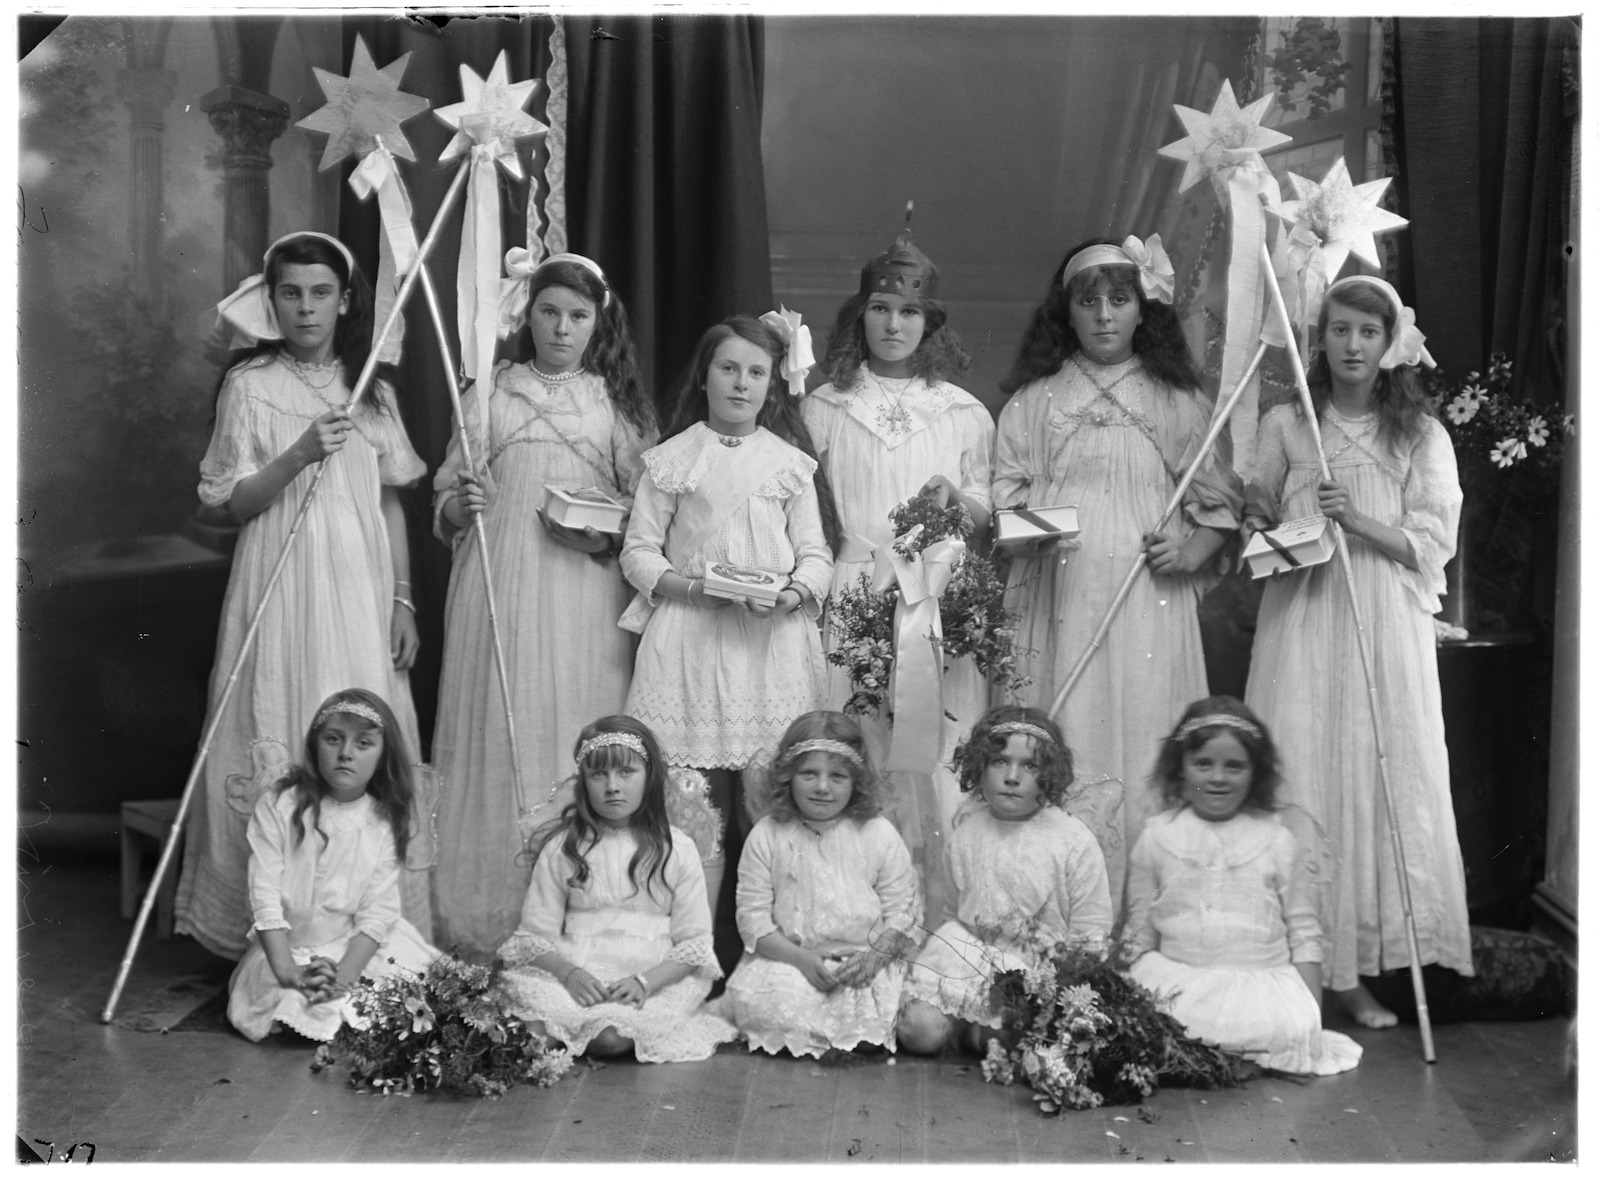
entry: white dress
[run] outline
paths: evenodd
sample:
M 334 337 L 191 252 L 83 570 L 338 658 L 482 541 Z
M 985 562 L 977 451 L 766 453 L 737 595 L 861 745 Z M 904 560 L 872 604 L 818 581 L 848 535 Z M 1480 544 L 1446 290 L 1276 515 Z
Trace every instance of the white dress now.
M 860 575 L 873 573 L 873 550 L 893 540 L 889 512 L 912 497 L 935 475 L 947 476 L 961 494 L 988 508 L 995 427 L 987 407 L 954 384 L 914 379 L 900 395 L 892 392 L 863 364 L 853 388 L 820 387 L 801 401 L 801 412 L 833 489 L 844 534 L 831 585 L 831 595 L 858 585 Z M 988 683 L 969 658 L 949 663 L 943 678 L 944 726 L 936 775 L 889 774 L 895 804 L 890 816 L 905 839 L 923 879 L 929 913 L 939 912 L 952 897 L 943 852 L 961 795 L 957 778 L 946 767 L 956 747 L 988 705 Z M 841 709 L 853 692 L 846 669 L 828 664 L 828 705 Z M 890 734 L 886 724 L 864 716 L 863 724 L 877 764 L 885 762 Z M 824 644 L 832 637 L 824 623 Z
M 564 830 L 544 845 L 534 868 L 517 929 L 498 951 L 508 966 L 501 983 L 513 1012 L 528 1021 L 538 1020 L 577 1055 L 607 1026 L 634 1040 L 636 1057 L 644 1063 L 709 1059 L 718 1044 L 737 1037 L 731 1024 L 700 1009 L 713 980 L 722 975 L 712 951 L 711 921 L 701 860 L 690 837 L 674 828 L 664 887 L 659 880 L 648 890 L 636 887 L 627 868 L 639 845 L 633 831 L 606 828 L 584 855 L 590 874 L 583 886 L 570 884 L 574 867 L 563 851 Z M 556 951 L 606 985 L 670 961 L 693 967 L 693 973 L 655 992 L 639 1008 L 610 1001 L 587 1007 L 579 1006 L 557 977 L 532 963 L 542 955 Z
M 1194 1037 L 1243 1054 L 1265 1068 L 1293 1073 L 1334 1074 L 1356 1067 L 1363 1049 L 1346 1035 L 1322 1029 L 1319 1005 L 1294 966 L 1323 960 L 1324 947 L 1311 886 L 1295 837 L 1275 816 L 1242 812 L 1226 822 L 1208 822 L 1186 807 L 1154 816 L 1148 823 L 1130 859 L 1127 943 L 1134 960 L 1128 975 L 1170 1002 L 1170 1012 Z
M 336 690 L 360 686 L 379 694 L 392 708 L 412 758 L 420 757 L 417 723 L 407 676 L 393 667 L 389 635 L 395 590 L 388 535 L 380 508 L 381 487 L 411 485 L 426 469 L 410 445 L 389 389 L 374 383 L 372 396 L 355 411 L 355 427 L 341 450 L 321 464 L 326 468 L 216 731 L 186 832 L 185 862 L 177 896 L 177 929 L 220 955 L 236 958 L 244 952 L 251 915 L 246 889 L 246 827 L 256 800 L 276 776 L 258 769 L 264 759 L 280 767 L 298 758 L 318 705 Z M 246 361 L 228 373 L 220 393 L 212 439 L 201 465 L 200 500 L 209 507 L 225 507 L 239 481 L 260 471 L 298 440 L 316 418 L 349 400 L 342 379 L 319 392 L 307 387 L 274 353 Z M 303 469 L 273 501 L 240 528 L 224 603 L 211 681 L 207 723 L 211 721 L 239 648 L 318 466 Z M 429 925 L 427 873 L 406 869 L 402 882 L 406 916 L 425 932 Z
M 824 705 L 825 665 L 814 613 L 797 610 L 780 616 L 756 617 L 735 604 L 714 610 L 654 596 L 655 583 L 669 569 L 689 578 L 701 577 L 709 563 L 722 562 L 787 574 L 820 604 L 829 586 L 833 560 L 823 532 L 813 476 L 816 462 L 763 428 L 729 448 L 702 422 L 648 451 L 621 560 L 625 576 L 641 592 L 620 624 L 643 633 L 625 711 L 653 729 L 671 765 L 705 768 L 741 768 L 756 754 L 775 745 L 794 718 Z
M 1021 701 L 1047 709 L 1093 636 L 1182 475 L 1200 450 L 1211 408 L 1200 395 L 1156 383 L 1137 358 L 1104 368 L 1073 355 L 1054 375 L 1024 386 L 1007 404 L 999 417 L 992 490 L 995 507 L 1076 505 L 1082 530 L 1077 539 L 1035 559 L 1014 561 L 1008 583 L 1008 605 L 1022 613 L 1017 639 L 1023 670 L 1033 678 Z M 1159 794 L 1146 783 L 1160 743 L 1188 704 L 1209 694 L 1197 610 L 1207 580 L 1199 575 L 1179 578 L 1142 573 L 1057 719 L 1073 752 L 1077 778 L 1111 776 L 1124 783 L 1127 845 L 1133 844 L 1146 816 L 1160 808 Z M 1212 451 L 1166 530 L 1185 540 L 1199 524 L 1227 531 L 1237 528 L 1240 499 L 1232 474 Z
M 262 795 L 249 822 L 249 892 L 254 921 L 250 946 L 230 978 L 228 1016 L 233 1025 L 248 1039 L 260 1042 L 278 1022 L 313 1040 L 330 1041 L 348 1014 L 348 996 L 313 1004 L 304 993 L 279 986 L 256 933 L 274 928 L 286 931 L 293 962 L 305 966 L 317 955 L 338 963 L 355 934 L 364 934 L 379 945 L 360 975 L 376 979 L 403 971 L 423 973 L 438 954 L 401 915 L 400 872 L 392 830 L 367 793 L 346 804 L 324 797 L 314 826 L 310 809 L 301 817 L 301 840 L 294 842 L 295 789 Z
M 1049 805 L 1022 822 L 997 819 L 980 797 L 968 800 L 958 813 L 949 856 L 958 895 L 957 919 L 946 921 L 932 933 L 911 967 L 906 997 L 927 1003 L 962 1021 L 998 1027 L 1002 1018 L 990 1005 L 990 983 L 998 972 L 1028 967 L 1020 948 L 1029 939 L 1080 944 L 1099 952 L 1112 927 L 1112 906 L 1103 854 L 1093 834 L 1083 821 Z
M 553 541 L 537 517 L 547 486 L 570 490 L 591 487 L 629 505 L 642 468 L 643 441 L 615 406 L 601 378 L 587 372 L 572 380 L 546 384 L 526 364 L 500 365 L 488 404 L 487 459 L 493 490 L 483 517 L 527 804 L 537 809 L 573 769 L 571 751 L 584 724 L 623 708 L 632 671 L 634 640 L 616 626 L 630 592 L 615 559 L 597 560 Z M 433 756 L 445 783 L 438 821 L 440 848 L 434 883 L 437 943 L 491 953 L 515 928 L 532 864 L 516 860 L 521 849 L 503 697 L 496 668 L 478 543 L 471 525 L 455 533 L 439 518 L 463 465 L 454 440 L 436 477 L 436 533 L 454 545 Z
M 1320 429 L 1333 477 L 1347 487 L 1357 510 L 1404 532 L 1421 570 L 1407 568 L 1358 538 L 1348 537 L 1348 550 L 1365 626 L 1372 639 L 1377 696 L 1394 802 L 1398 811 L 1421 961 L 1473 974 L 1464 875 L 1452 804 L 1433 619 L 1454 545 L 1461 498 L 1453 449 L 1443 425 L 1426 417 L 1420 438 L 1398 454 L 1378 441 L 1376 416 L 1352 422 L 1329 413 Z M 1334 989 L 1352 989 L 1361 977 L 1409 965 L 1409 956 L 1389 828 L 1381 797 L 1371 714 L 1344 574 L 1335 560 L 1270 581 L 1261 600 L 1246 699 L 1271 731 L 1283 761 L 1284 799 L 1305 807 L 1329 834 L 1341 864 L 1325 984 Z M 1258 474 L 1252 489 L 1279 519 L 1318 515 L 1317 488 L 1320 477 L 1313 433 L 1293 406 L 1279 406 L 1264 416 L 1258 442 Z
M 796 967 L 756 954 L 757 941 L 776 931 L 806 949 L 831 945 L 843 951 L 870 946 L 888 932 L 912 933 L 921 917 L 909 851 L 889 820 L 880 816 L 861 822 L 842 817 L 818 829 L 801 820 L 780 822 L 769 816 L 758 822 L 745 843 L 738 868 L 737 923 L 746 951 L 727 984 L 726 1006 L 752 1050 L 819 1056 L 830 1048 L 847 1051 L 864 1042 L 895 1050 L 894 1032 L 906 970 L 903 959 L 885 966 L 865 986 L 837 986 L 827 994 L 815 989 Z

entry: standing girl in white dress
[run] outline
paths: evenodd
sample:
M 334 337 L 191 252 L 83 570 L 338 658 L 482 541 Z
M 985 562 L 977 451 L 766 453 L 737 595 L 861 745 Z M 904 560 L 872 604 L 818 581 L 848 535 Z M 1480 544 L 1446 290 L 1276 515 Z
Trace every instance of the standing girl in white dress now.
M 1075 944 L 1100 952 L 1112 927 L 1112 906 L 1103 851 L 1087 825 L 1060 808 L 1074 779 L 1073 756 L 1056 724 L 1039 709 L 1003 706 L 984 714 L 955 756 L 962 788 L 972 796 L 958 813 L 949 851 L 957 898 L 956 916 L 935 928 L 913 962 L 907 979 L 906 1002 L 897 1031 L 901 1047 L 918 1054 L 938 1054 L 958 1035 L 969 1049 L 981 1050 L 985 1031 L 999 1027 L 1002 1015 L 991 1007 L 991 985 L 998 972 L 1029 967 L 1020 949 L 1031 938 Z
M 278 240 L 267 251 L 262 270 L 219 306 L 219 317 L 256 346 L 229 369 L 221 384 L 212 439 L 201 465 L 200 499 L 208 507 L 225 509 L 241 524 L 219 631 L 207 723 L 219 707 L 228 676 L 319 463 L 327 466 L 218 725 L 201 777 L 202 792 L 191 812 L 177 904 L 177 928 L 220 955 L 236 958 L 244 952 L 251 911 L 246 886 L 246 826 L 259 796 L 276 781 L 323 698 L 350 684 L 373 691 L 392 707 L 405 748 L 417 750 L 417 724 L 406 673 L 416 657 L 418 641 L 409 581 L 409 552 L 401 491 L 426 471 L 404 432 L 388 370 L 382 368 L 353 414 L 343 410 L 372 346 L 372 299 L 366 282 L 343 243 L 320 233 L 302 232 Z M 426 932 L 430 924 L 425 871 L 402 870 L 406 917 Z
M 1356 276 L 1330 285 L 1318 320 L 1319 353 L 1308 376 L 1319 417 L 1315 432 L 1297 405 L 1276 406 L 1263 417 L 1250 510 L 1253 527 L 1324 513 L 1345 528 L 1352 573 L 1369 640 L 1391 788 L 1404 848 L 1421 961 L 1473 975 L 1464 874 L 1453 812 L 1433 621 L 1455 540 L 1462 497 L 1451 439 L 1426 404 L 1412 368 L 1426 354 L 1410 313 L 1391 286 L 1379 279 Z M 1325 981 L 1359 1024 L 1373 1028 L 1395 1025 L 1396 1017 L 1373 998 L 1360 978 L 1410 963 L 1400 898 L 1365 681 L 1344 573 L 1336 560 L 1275 579 L 1266 586 L 1259 614 L 1246 700 L 1276 732 L 1287 775 L 1286 797 L 1310 811 L 1334 841 L 1340 868 Z M 1333 478 L 1321 480 L 1317 449 L 1319 434 Z
M 982 402 L 945 379 L 970 367 L 970 359 L 947 321 L 936 267 L 911 241 L 909 229 L 900 234 L 891 248 L 862 268 L 860 290 L 840 307 L 824 366 L 830 381 L 806 397 L 800 408 L 838 503 L 842 540 L 830 591 L 833 597 L 873 570 L 873 550 L 893 541 L 889 512 L 924 491 L 933 493 L 941 506 L 959 502 L 976 524 L 971 543 L 980 542 L 989 525 L 990 460 L 995 431 L 992 417 Z M 919 866 L 930 912 L 942 910 L 950 890 L 943 854 L 960 791 L 955 776 L 941 768 L 932 775 L 897 773 L 888 776 L 892 815 Z M 953 664 L 943 676 L 944 732 L 942 748 L 934 751 L 942 766 L 987 704 L 988 685 L 970 659 Z M 853 691 L 846 670 L 829 665 L 829 703 L 843 707 Z M 881 764 L 889 736 L 882 723 L 864 723 Z
M 1207 571 L 1238 520 L 1241 497 L 1231 470 L 1212 450 L 1163 533 L 1154 530 L 1177 483 L 1198 454 L 1211 412 L 1172 305 L 1172 270 L 1157 236 L 1143 244 L 1131 236 L 1122 246 L 1093 242 L 1071 252 L 1056 271 L 1045 299 L 1034 312 L 1003 391 L 1016 394 L 1000 413 L 991 493 L 995 507 L 1075 505 L 1082 532 L 1072 543 L 1038 546 L 1015 557 L 1008 584 L 1008 604 L 1023 614 L 1015 643 L 1032 682 L 1024 700 L 1047 708 L 1084 650 L 1142 550 L 1152 574 L 1141 575 L 1059 716 L 1072 737 L 1079 775 L 1114 777 L 1124 783 L 1126 840 L 1130 846 L 1156 803 L 1143 778 L 1169 717 L 1208 692 L 1198 616 Z
M 746 841 L 738 872 L 738 925 L 746 952 L 728 983 L 725 1004 L 752 1050 L 816 1056 L 869 1044 L 894 1050 L 894 1029 L 905 973 L 904 953 L 912 945 L 920 911 L 909 850 L 888 820 L 879 814 L 883 786 L 870 764 L 859 724 L 841 712 L 819 711 L 797 718 L 782 738 L 768 777 L 767 812 Z
M 1245 1055 L 1264 1068 L 1292 1073 L 1333 1074 L 1356 1067 L 1363 1049 L 1345 1035 L 1321 1029 L 1321 983 L 1325 944 L 1316 901 L 1320 862 L 1277 815 L 1278 755 L 1268 732 L 1240 701 L 1223 695 L 1193 703 L 1161 748 L 1151 777 L 1174 808 L 1150 818 L 1129 861 L 1127 943 L 1131 978 L 1170 1001 L 1169 1010 L 1193 1037 Z
M 248 885 L 253 918 L 249 948 L 230 978 L 228 1018 L 244 1036 L 256 1042 L 284 1026 L 317 1041 L 330 1041 L 340 1026 L 350 990 L 359 976 L 377 979 L 403 970 L 422 974 L 438 954 L 401 915 L 400 873 L 411 831 L 412 783 L 410 755 L 390 707 L 372 692 L 352 688 L 337 692 L 322 703 L 304 738 L 304 760 L 258 799 L 248 827 Z
M 517 929 L 498 950 L 508 966 L 502 982 L 511 1009 L 536 1033 L 553 1035 L 575 1054 L 616 1055 L 632 1049 L 641 1062 L 686 1061 L 711 1057 L 718 1043 L 735 1038 L 732 1025 L 699 1009 L 720 971 L 712 950 L 710 914 L 701 859 L 690 836 L 668 824 L 668 771 L 659 745 L 648 728 L 628 716 L 611 715 L 583 727 L 574 755 L 580 777 L 572 799 L 534 844 L 535 861 Z
M 708 330 L 695 349 L 666 441 L 648 451 L 621 560 L 624 573 L 640 593 L 620 624 L 643 634 L 625 710 L 657 732 L 669 764 L 705 770 L 715 804 L 729 823 L 728 862 L 737 863 L 742 803 L 737 773 L 758 753 L 775 745 L 792 719 L 821 705 L 825 689 L 825 665 L 816 621 L 832 575 L 833 507 L 803 423 L 775 379 L 785 354 L 785 344 L 768 326 L 750 317 L 737 316 Z M 772 605 L 707 595 L 703 577 L 717 563 L 780 574 L 788 581 Z M 712 906 L 731 908 L 732 870 Z
M 477 471 L 466 470 L 455 440 L 435 478 L 436 534 L 455 549 L 446 616 L 434 762 L 445 782 L 438 822 L 440 847 L 434 885 L 438 943 L 489 953 L 515 928 L 532 861 L 523 855 L 503 699 L 494 658 L 482 569 L 470 516 L 482 511 L 527 803 L 536 807 L 566 773 L 564 753 L 590 718 L 622 709 L 632 671 L 633 639 L 615 625 L 627 604 L 628 589 L 615 558 L 621 537 L 563 527 L 543 514 L 546 488 L 598 492 L 629 507 L 642 467 L 640 456 L 655 434 L 654 412 L 641 384 L 626 310 L 594 261 L 561 253 L 544 260 L 530 275 L 515 320 L 526 317 L 531 359 L 498 365 L 487 403 L 472 410 L 486 414 Z

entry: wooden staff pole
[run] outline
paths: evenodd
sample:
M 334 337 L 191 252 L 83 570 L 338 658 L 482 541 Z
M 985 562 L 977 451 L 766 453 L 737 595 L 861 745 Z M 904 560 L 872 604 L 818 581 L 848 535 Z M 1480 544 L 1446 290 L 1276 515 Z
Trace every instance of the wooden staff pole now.
M 1378 701 L 1368 634 L 1361 611 L 1344 531 L 1335 521 L 1330 520 L 1357 633 L 1357 643 L 1365 682 L 1379 770 L 1379 788 L 1389 823 L 1391 845 L 1399 884 L 1412 981 L 1424 1059 L 1429 1064 L 1436 1062 L 1402 839 L 1394 803 L 1382 731 L 1382 714 Z M 1299 349 L 1291 344 L 1288 349 L 1302 408 L 1316 440 L 1321 477 L 1331 481 L 1331 472 L 1321 441 L 1318 419 Z M 1263 242 L 1263 263 L 1273 307 L 1282 321 L 1287 337 L 1293 341 L 1295 332 L 1273 273 L 1270 253 Z
M 256 637 L 264 611 L 282 575 L 288 557 L 326 469 L 326 458 L 319 462 L 280 551 L 203 734 L 201 743 L 183 790 L 150 885 L 141 904 L 101 1019 L 104 1024 L 111 1021 L 157 896 L 173 858 L 178 836 L 183 828 L 200 775 L 225 708 Z M 376 373 L 379 353 L 394 327 L 442 227 L 445 214 L 464 186 L 468 170 L 464 162 L 444 197 L 428 233 L 418 250 L 416 263 L 403 282 L 394 305 L 373 344 L 346 407 L 352 410 Z
M 1159 532 L 1175 513 L 1204 460 L 1208 455 L 1261 362 L 1268 346 L 1261 342 L 1236 386 L 1214 415 L 1206 436 L 1196 457 L 1179 481 L 1154 529 Z M 1080 680 L 1093 656 L 1104 640 L 1115 618 L 1126 601 L 1141 571 L 1148 566 L 1146 554 L 1140 550 L 1088 645 L 1073 665 L 1050 707 L 1052 717 L 1060 712 L 1070 694 Z

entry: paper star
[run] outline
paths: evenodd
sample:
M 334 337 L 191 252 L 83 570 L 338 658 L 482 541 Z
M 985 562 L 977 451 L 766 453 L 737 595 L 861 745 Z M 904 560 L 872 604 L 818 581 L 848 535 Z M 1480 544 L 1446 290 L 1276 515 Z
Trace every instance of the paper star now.
M 1174 103 L 1174 109 L 1188 134 L 1185 138 L 1159 148 L 1158 154 L 1184 162 L 1185 168 L 1179 191 L 1185 191 L 1205 175 L 1216 179 L 1231 168 L 1260 162 L 1260 151 L 1290 141 L 1289 136 L 1260 125 L 1260 120 L 1274 99 L 1270 93 L 1241 110 L 1238 105 L 1230 81 L 1225 80 L 1209 114 Z
M 314 73 L 326 97 L 326 104 L 296 124 L 302 127 L 330 135 L 318 168 L 325 172 L 351 153 L 363 157 L 373 149 L 378 135 L 395 155 L 415 163 L 415 155 L 399 124 L 429 109 L 429 100 L 398 90 L 410 55 L 409 51 L 379 71 L 364 41 L 358 35 L 348 79 L 314 66 Z
M 433 113 L 457 132 L 440 155 L 441 161 L 452 158 L 475 144 L 492 146 L 495 157 L 512 175 L 521 178 L 522 170 L 514 148 L 514 140 L 549 129 L 522 110 L 532 99 L 538 84 L 536 80 L 514 83 L 508 81 L 506 52 L 502 49 L 486 79 L 480 78 L 464 63 L 459 67 L 464 101 L 436 109 Z
M 1341 157 L 1335 161 L 1320 184 L 1293 173 L 1288 174 L 1297 199 L 1283 202 L 1275 212 L 1282 220 L 1295 226 L 1296 236 L 1312 235 L 1323 255 L 1327 276 L 1336 276 L 1350 253 L 1354 253 L 1371 267 L 1381 266 L 1373 234 L 1404 227 L 1409 221 L 1377 206 L 1391 179 L 1385 178 L 1357 186 L 1352 185 L 1345 160 Z

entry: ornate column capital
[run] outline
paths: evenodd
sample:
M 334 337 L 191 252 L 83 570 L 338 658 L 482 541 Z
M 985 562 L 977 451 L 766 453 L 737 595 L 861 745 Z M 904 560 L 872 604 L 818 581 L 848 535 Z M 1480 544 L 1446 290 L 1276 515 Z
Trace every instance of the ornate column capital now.
M 121 93 L 126 103 L 132 124 L 159 128 L 163 125 L 165 108 L 170 104 L 176 92 L 178 77 L 177 71 L 151 67 L 135 67 L 118 70 L 117 75 Z
M 236 85 L 226 85 L 204 95 L 200 100 L 201 109 L 207 113 L 213 128 L 225 141 L 228 166 L 252 166 L 265 169 L 271 166 L 271 145 L 287 128 L 291 108 L 283 100 Z

